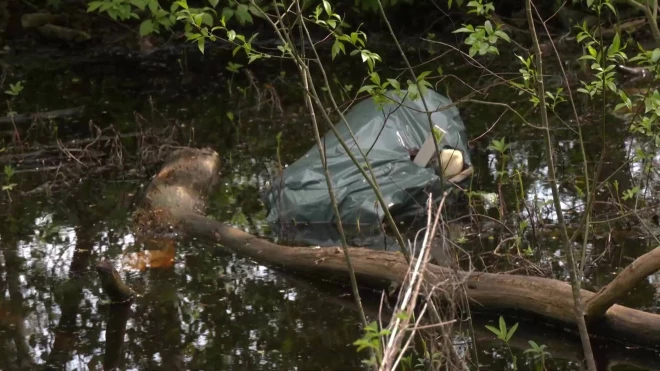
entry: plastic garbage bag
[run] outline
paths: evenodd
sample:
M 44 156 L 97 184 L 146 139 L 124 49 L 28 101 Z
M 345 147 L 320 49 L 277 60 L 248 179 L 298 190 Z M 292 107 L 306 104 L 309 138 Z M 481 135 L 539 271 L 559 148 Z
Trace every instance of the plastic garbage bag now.
M 402 95 L 390 90 L 386 95 L 389 99 L 379 103 L 373 98 L 365 99 L 349 110 L 345 116 L 348 126 L 340 120 L 336 125 L 337 130 L 356 159 L 363 165 L 364 161 L 358 147 L 365 153 L 372 168 L 388 209 L 398 216 L 419 212 L 425 206 L 429 191 L 438 199 L 450 184 L 442 178 L 437 165 L 424 167 L 413 163 L 414 154 L 420 149 L 431 133 L 428 117 L 421 98 L 409 99 L 405 90 Z M 273 226 L 294 225 L 323 225 L 336 223 L 324 175 L 324 171 L 318 149 L 315 145 L 299 159 L 285 169 L 279 177 L 273 179 L 264 197 L 264 202 L 268 210 L 267 222 Z M 325 145 L 327 161 L 343 225 L 351 226 L 370 225 L 380 225 L 385 217 L 374 192 L 350 158 L 331 130 L 322 138 Z M 447 107 L 452 104 L 451 100 L 427 88 L 424 97 L 433 124 L 445 132 L 438 144 L 438 150 L 451 149 L 459 151 L 462 156 L 462 170 L 471 170 L 471 164 L 467 143 L 466 129 L 455 106 Z M 351 138 L 349 127 L 356 139 Z

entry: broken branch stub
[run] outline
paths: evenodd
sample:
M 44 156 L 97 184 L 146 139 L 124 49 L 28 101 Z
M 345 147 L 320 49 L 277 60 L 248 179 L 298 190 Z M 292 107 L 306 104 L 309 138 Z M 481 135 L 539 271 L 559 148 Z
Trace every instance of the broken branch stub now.
M 187 235 L 216 242 L 229 249 L 267 265 L 327 280 L 349 281 L 348 268 L 340 247 L 325 248 L 295 247 L 278 245 L 202 215 L 206 197 L 217 180 L 219 163 L 219 156 L 214 151 L 189 149 L 172 155 L 161 171 L 152 181 L 146 193 L 145 211 L 157 211 L 166 216 L 159 221 L 165 221 Z M 424 278 L 431 285 L 439 285 L 447 277 L 459 274 L 461 280 L 466 280 L 466 292 L 471 305 L 476 309 L 500 310 L 505 309 L 518 309 L 573 328 L 577 327 L 570 284 L 553 279 L 517 275 L 456 271 L 429 263 Z M 660 347 L 660 315 L 645 312 L 613 304 L 602 316 L 601 320 L 589 327 L 589 331 L 618 339 L 623 339 L 646 346 Z M 400 285 L 404 282 L 409 267 L 401 253 L 349 247 L 352 265 L 359 283 L 363 286 L 379 289 L 386 289 L 394 282 Z M 592 292 L 582 289 L 581 295 L 588 302 L 597 295 Z M 159 224 L 150 224 L 146 227 L 155 227 Z

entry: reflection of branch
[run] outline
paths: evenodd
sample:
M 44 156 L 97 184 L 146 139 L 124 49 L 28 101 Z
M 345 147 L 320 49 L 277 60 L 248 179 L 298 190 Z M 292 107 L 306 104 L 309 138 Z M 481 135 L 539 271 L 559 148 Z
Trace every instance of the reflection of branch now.
M 131 305 L 121 304 L 109 306 L 109 316 L 105 331 L 106 329 L 105 344 L 105 350 L 103 364 L 105 370 L 113 370 L 117 368 L 121 362 L 123 351 L 122 353 L 127 322 L 130 313 Z
M 64 290 L 63 297 L 60 306 L 61 316 L 58 323 L 53 346 L 47 361 L 48 365 L 55 368 L 62 368 L 69 360 L 71 350 L 75 348 L 76 343 L 79 339 L 74 335 L 78 329 L 77 320 L 80 309 L 79 305 L 83 298 L 83 282 L 79 279 L 87 269 L 90 257 L 93 250 L 93 241 L 91 236 L 92 230 L 91 223 L 84 222 L 76 231 L 77 239 L 76 248 L 71 261 L 69 271 L 69 280 L 63 284 Z M 92 221 L 86 214 L 82 213 L 79 216 L 82 220 Z
M 660 247 L 656 247 L 651 251 L 641 256 L 629 265 L 620 273 L 609 284 L 602 288 L 592 297 L 585 302 L 586 310 L 585 308 L 587 318 L 591 321 L 595 321 L 601 318 L 607 311 L 617 301 L 630 292 L 634 287 L 648 276 L 656 271 L 660 270 Z
M 21 266 L 16 249 L 17 241 L 8 242 L 3 239 L 4 245 L 8 247 L 14 245 L 10 248 L 5 248 L 4 253 L 6 272 L 6 278 L 11 306 L 11 312 L 18 317 L 14 322 L 13 335 L 16 351 L 16 357 L 21 369 L 34 369 L 33 351 L 27 341 L 28 338 L 25 331 L 25 321 L 23 317 L 24 309 L 23 311 L 24 300 L 21 288 L 18 270 Z

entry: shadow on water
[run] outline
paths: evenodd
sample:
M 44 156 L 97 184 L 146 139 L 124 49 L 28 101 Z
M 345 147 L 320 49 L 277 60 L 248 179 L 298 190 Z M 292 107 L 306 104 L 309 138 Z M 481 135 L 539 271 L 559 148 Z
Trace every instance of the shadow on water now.
M 0 230 L 0 368 L 4 370 L 44 368 L 57 369 L 218 369 L 263 370 L 318 369 L 363 369 L 361 361 L 366 355 L 356 352 L 352 342 L 362 336 L 349 290 L 313 283 L 275 271 L 212 246 L 183 241 L 149 267 L 130 259 L 149 245 L 133 236 L 128 223 L 134 200 L 141 194 L 138 181 L 115 181 L 106 177 L 75 184 L 53 197 L 39 196 L 20 198 L 5 204 Z M 259 235 L 269 235 L 271 229 L 262 222 L 266 214 L 258 198 L 259 188 L 274 163 L 289 164 L 314 145 L 290 68 L 255 70 L 250 78 L 225 72 L 222 54 L 203 63 L 192 53 L 145 60 L 94 58 L 53 70 L 25 69 L 17 71 L 26 82 L 25 93 L 15 108 L 19 113 L 85 105 L 86 113 L 78 120 L 44 123 L 36 135 L 87 136 L 89 119 L 99 126 L 111 124 L 119 131 L 136 131 L 136 112 L 153 126 L 172 124 L 183 133 L 178 139 L 182 145 L 213 146 L 223 157 L 223 185 L 211 198 L 210 215 Z M 522 261 L 496 253 L 498 226 L 470 233 L 459 228 L 454 234 L 461 247 L 473 254 L 476 269 L 520 271 L 566 278 L 566 270 L 559 262 L 562 254 L 551 227 L 534 246 L 534 255 Z M 521 323 L 512 343 L 516 357 L 524 360 L 529 339 L 547 345 L 552 356 L 547 369 L 578 370 L 581 351 L 576 335 L 513 312 L 505 314 L 508 324 Z M 587 271 L 586 288 L 595 289 L 610 281 L 621 268 L 653 246 L 649 240 L 604 229 L 589 246 L 589 257 L 598 262 Z M 514 120 L 498 125 L 491 138 L 508 137 L 517 155 L 508 165 L 525 167 L 521 182 L 528 200 L 546 201 L 549 191 L 538 175 L 546 172 L 534 134 L 514 129 Z M 640 370 L 660 368 L 660 353 L 596 340 L 596 354 L 603 369 L 630 370 L 636 363 Z M 139 294 L 132 305 L 118 306 L 105 303 L 93 267 L 103 258 L 113 260 L 127 283 Z M 495 173 L 502 164 L 479 143 L 472 159 L 478 169 L 474 188 L 499 194 L 507 207 L 502 220 L 514 213 L 517 194 L 514 188 L 499 189 Z M 475 313 L 474 324 L 479 361 L 482 370 L 503 370 L 509 361 L 508 353 L 483 326 L 497 321 L 490 313 Z M 626 298 L 625 305 L 657 313 L 660 309 L 660 277 L 656 273 Z M 480 135 L 501 112 L 468 108 L 462 114 L 473 138 Z M 577 178 L 579 165 L 576 146 L 558 134 L 563 179 Z M 616 169 L 631 141 L 615 135 L 607 164 Z M 365 293 L 365 303 L 370 318 L 377 318 L 379 295 Z M 382 244 L 382 235 L 358 232 L 357 244 Z M 359 83 L 353 68 L 340 68 L 335 73 L 340 81 Z M 29 189 L 39 185 L 43 178 L 24 176 L 18 187 Z M 576 220 L 581 206 L 568 196 L 564 201 L 567 208 L 574 208 Z M 535 214 L 552 225 L 552 217 L 541 208 Z M 449 61 L 458 74 L 469 71 L 455 61 Z M 566 194 L 577 194 L 568 179 L 564 185 Z M 123 145 L 131 151 L 139 144 L 128 138 Z M 275 155 L 280 131 L 282 140 L 280 159 Z M 468 334 L 467 324 L 461 324 L 460 329 Z M 328 230 L 326 241 L 336 238 Z M 595 139 L 590 145 L 604 145 Z

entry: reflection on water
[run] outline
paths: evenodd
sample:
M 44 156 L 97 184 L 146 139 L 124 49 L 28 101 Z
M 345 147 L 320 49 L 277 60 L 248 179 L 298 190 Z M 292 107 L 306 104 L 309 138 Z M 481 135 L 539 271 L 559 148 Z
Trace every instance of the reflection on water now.
M 126 217 L 101 221 L 122 194 L 134 192 L 134 184 L 81 188 L 76 197 L 96 206 L 85 208 L 72 198 L 50 203 L 40 199 L 38 210 L 14 207 L 11 220 L 0 228 L 1 249 L 0 272 L 0 368 L 8 370 L 46 366 L 55 369 L 101 369 L 113 365 L 121 369 L 239 369 L 262 370 L 317 369 L 360 369 L 362 357 L 351 344 L 360 335 L 359 320 L 347 290 L 332 290 L 269 269 L 228 253 L 219 248 L 194 242 L 182 242 L 175 245 L 174 264 L 136 270 L 125 257 L 146 249 L 155 249 L 153 242 L 136 240 L 126 226 Z M 578 370 L 579 342 L 562 331 L 541 327 L 512 313 L 508 320 L 522 322 L 512 346 L 526 349 L 528 340 L 545 343 L 555 356 L 552 364 L 563 370 Z M 103 298 L 99 282 L 92 268 L 96 262 L 105 258 L 114 261 L 126 282 L 139 294 L 131 306 L 111 306 Z M 508 354 L 483 327 L 493 319 L 476 315 L 474 324 L 482 369 L 499 370 L 507 363 Z M 619 265 L 617 259 L 642 253 L 647 245 L 637 243 L 607 252 L 601 251 L 604 245 L 594 244 L 594 254 L 604 254 L 603 263 L 589 274 L 590 283 L 596 286 L 611 279 L 611 270 Z M 647 286 L 638 288 L 630 298 L 632 306 L 644 303 L 645 310 L 658 311 L 658 297 L 652 303 L 654 276 Z M 365 295 L 366 305 L 374 320 L 378 309 L 378 300 Z M 97 194 L 104 194 L 105 200 L 93 201 Z M 628 358 L 624 352 L 618 359 Z
M 100 369 L 102 364 L 116 364 L 122 369 L 278 369 L 311 368 L 342 369 L 359 367 L 360 361 L 350 342 L 359 336 L 358 318 L 354 312 L 328 303 L 321 294 L 310 289 L 299 289 L 274 272 L 209 246 L 187 243 L 178 244 L 174 265 L 122 273 L 126 280 L 140 295 L 132 306 L 110 306 L 101 299 L 100 283 L 92 269 L 96 261 L 106 258 L 121 262 L 122 251 L 138 248 L 130 235 L 115 234 L 102 223 L 68 227 L 65 220 L 60 219 L 57 231 L 44 239 L 39 236 L 47 226 L 33 221 L 36 231 L 24 230 L 23 234 L 12 233 L 6 225 L 2 229 L 2 286 L 0 333 L 0 368 L 8 370 L 45 364 L 56 369 Z M 79 214 L 80 220 L 89 220 L 93 209 Z M 122 352 L 115 351 L 122 339 L 124 343 Z M 112 338 L 118 333 L 123 333 L 123 339 Z M 125 317 L 125 331 L 120 330 Z

